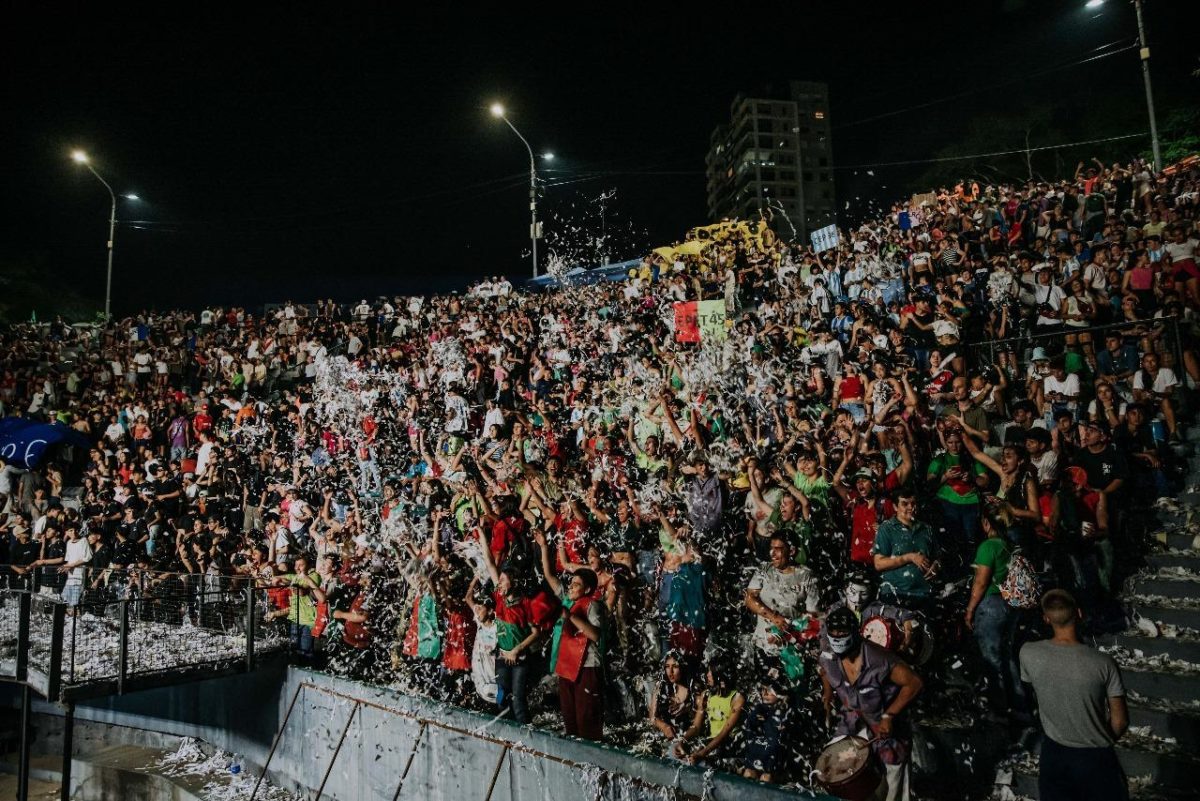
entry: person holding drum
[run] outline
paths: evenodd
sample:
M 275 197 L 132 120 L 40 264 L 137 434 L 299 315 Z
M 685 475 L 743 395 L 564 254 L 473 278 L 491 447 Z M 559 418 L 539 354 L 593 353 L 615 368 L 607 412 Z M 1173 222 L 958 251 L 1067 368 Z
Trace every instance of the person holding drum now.
M 827 723 L 834 721 L 834 697 L 839 701 L 835 732 L 838 736 L 858 736 L 870 741 L 871 750 L 885 767 L 886 801 L 906 801 L 909 797 L 909 758 L 911 750 L 911 729 L 903 713 L 924 687 L 921 678 L 893 653 L 862 638 L 857 617 L 848 607 L 840 607 L 831 611 L 825 623 L 825 635 L 819 661 L 823 688 L 822 697 Z

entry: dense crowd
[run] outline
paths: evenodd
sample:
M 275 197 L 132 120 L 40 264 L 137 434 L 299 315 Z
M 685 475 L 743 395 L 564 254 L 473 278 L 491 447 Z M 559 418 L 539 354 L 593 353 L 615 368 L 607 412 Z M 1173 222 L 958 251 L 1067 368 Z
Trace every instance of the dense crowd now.
M 1105 608 L 1136 550 L 1121 521 L 1129 510 L 1175 489 L 1172 440 L 1200 370 L 1190 347 L 1200 295 L 1196 173 L 1157 174 L 1140 162 L 1083 168 L 1070 180 L 993 187 L 970 181 L 898 205 L 821 252 L 774 235 L 764 220 L 726 230 L 693 255 L 650 256 L 624 280 L 525 292 L 492 278 L 462 294 L 279 306 L 259 315 L 240 308 L 143 314 L 103 326 L 15 325 L 2 332 L 0 398 L 5 414 L 58 422 L 79 431 L 91 446 L 61 445 L 35 470 L 0 461 L 0 560 L 13 587 L 38 582 L 77 606 L 145 591 L 145 577 L 194 593 L 242 577 L 270 590 L 266 619 L 289 630 L 297 660 L 593 739 L 614 739 L 690 763 L 709 763 L 769 782 L 799 779 L 831 733 L 864 733 L 887 768 L 891 797 L 906 797 L 912 709 L 951 697 L 1020 731 L 1034 720 L 1017 649 L 1036 633 L 1037 595 L 1052 586 L 1069 590 L 1090 616 Z M 684 343 L 677 303 L 718 300 L 724 321 Z

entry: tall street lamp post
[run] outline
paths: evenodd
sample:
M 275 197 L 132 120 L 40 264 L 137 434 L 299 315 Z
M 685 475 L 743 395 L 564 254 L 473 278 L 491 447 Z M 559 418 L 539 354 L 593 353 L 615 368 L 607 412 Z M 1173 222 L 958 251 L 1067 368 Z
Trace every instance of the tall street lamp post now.
M 503 120 L 522 142 L 528 151 L 530 167 L 530 201 L 531 223 L 530 230 L 532 261 L 532 276 L 537 279 L 538 275 L 537 241 L 540 234 L 537 218 L 537 187 L 536 160 L 532 148 L 526 139 L 507 117 L 504 106 L 499 103 L 493 103 L 490 108 L 491 114 L 495 117 Z
M 1150 56 L 1150 50 L 1147 44 L 1143 8 L 1143 0 L 1132 0 L 1135 8 L 1139 38 L 1139 53 L 1142 66 L 1142 70 L 1152 143 L 1153 166 L 1156 172 L 1162 169 L 1160 146 L 1151 83 L 1149 62 Z M 1103 5 L 1104 0 L 1087 0 L 1086 8 L 1098 8 Z
M 106 323 L 111 320 L 111 296 L 112 274 L 115 228 L 115 218 L 117 206 L 116 195 L 107 181 L 91 165 L 89 156 L 83 150 L 76 150 L 70 155 L 75 162 L 84 166 L 101 182 L 109 193 L 111 198 L 110 227 L 107 245 L 107 269 L 105 295 L 104 315 Z M 130 196 L 133 200 L 137 196 Z

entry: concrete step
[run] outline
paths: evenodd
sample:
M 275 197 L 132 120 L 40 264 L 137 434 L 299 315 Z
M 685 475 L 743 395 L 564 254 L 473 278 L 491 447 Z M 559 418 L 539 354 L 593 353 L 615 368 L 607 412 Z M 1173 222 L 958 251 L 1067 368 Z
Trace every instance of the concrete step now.
M 1153 736 L 1162 739 L 1174 739 L 1180 749 L 1192 753 L 1200 753 L 1200 713 L 1165 708 L 1161 705 L 1155 706 L 1132 700 L 1128 705 L 1131 728 L 1148 728 Z
M 1194 516 L 1193 507 L 1154 507 L 1153 510 L 1154 519 L 1159 525 L 1170 528 L 1176 528 L 1183 527 L 1189 524 Z
M 1149 779 L 1155 787 L 1182 790 L 1195 788 L 1197 773 L 1200 769 L 1200 758 L 1178 749 L 1162 750 L 1144 748 L 1132 740 L 1127 745 L 1124 740 L 1117 747 L 1118 758 L 1127 776 L 1132 779 Z
M 1190 551 L 1175 553 L 1160 553 L 1148 554 L 1146 558 L 1147 564 L 1153 568 L 1179 568 L 1200 576 L 1200 552 Z
M 1200 697 L 1200 672 L 1188 672 L 1161 670 L 1149 670 L 1122 666 L 1122 674 L 1126 688 L 1144 698 L 1177 703 L 1191 703 Z
M 1196 769 L 1188 758 L 1178 759 L 1173 756 L 1160 756 L 1147 751 L 1139 752 L 1118 747 L 1118 758 L 1130 781 L 1130 801 L 1193 801 L 1197 798 L 1194 780 L 1187 780 L 1187 773 L 1180 779 L 1180 771 L 1192 771 Z M 1011 789 L 1016 797 L 1039 800 L 1038 773 L 1023 769 L 1013 771 Z M 1179 780 L 1179 784 L 1167 784 Z
M 1139 651 L 1145 656 L 1150 657 L 1165 654 L 1171 658 L 1200 665 L 1200 640 L 1180 637 L 1149 637 L 1141 634 L 1122 633 L 1102 638 L 1101 642 L 1107 640 L 1112 644 L 1118 645 L 1130 651 Z
M 1178 531 L 1164 531 L 1154 533 L 1154 539 L 1173 551 L 1187 551 L 1191 550 L 1200 551 L 1200 534 L 1194 534 Z
M 1194 607 L 1182 605 L 1170 606 L 1148 603 L 1144 603 L 1134 599 L 1133 607 L 1139 615 L 1157 623 L 1192 628 L 1200 630 L 1200 607 Z
M 1133 578 L 1126 592 L 1130 594 L 1161 596 L 1172 599 L 1189 599 L 1200 601 L 1200 579 L 1171 575 L 1156 574 L 1147 576 L 1140 576 Z

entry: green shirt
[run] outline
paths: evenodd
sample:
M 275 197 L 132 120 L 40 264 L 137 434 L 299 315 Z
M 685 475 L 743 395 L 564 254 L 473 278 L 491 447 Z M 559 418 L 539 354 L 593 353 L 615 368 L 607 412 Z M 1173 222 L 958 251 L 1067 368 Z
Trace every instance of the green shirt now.
M 810 502 L 824 506 L 829 506 L 829 497 L 830 483 L 824 476 L 818 475 L 810 477 L 798 472 L 793 475 L 793 484 L 804 493 Z
M 316 600 L 310 588 L 305 587 L 301 590 L 300 576 L 296 574 L 287 574 L 286 578 L 289 585 L 294 588 L 290 599 L 288 617 L 289 622 L 298 624 L 302 626 L 312 627 L 316 621 Z M 320 586 L 321 580 L 319 575 L 315 571 L 311 571 L 306 575 L 316 586 Z M 303 589 L 309 590 L 305 593 Z
M 978 546 L 973 563 L 976 567 L 990 568 L 992 572 L 990 582 L 984 595 L 994 595 L 1000 592 L 999 586 L 1006 579 L 1011 553 L 1008 544 L 1005 540 L 999 537 L 989 537 Z
M 974 477 L 986 475 L 986 469 L 980 462 L 972 461 L 972 467 L 967 469 L 969 474 L 965 479 L 958 479 L 940 484 L 936 494 L 939 499 L 958 504 L 977 504 L 980 500 L 975 488 Z M 952 467 L 962 466 L 962 456 L 944 452 L 931 460 L 927 473 L 928 477 L 940 481 L 945 473 Z

